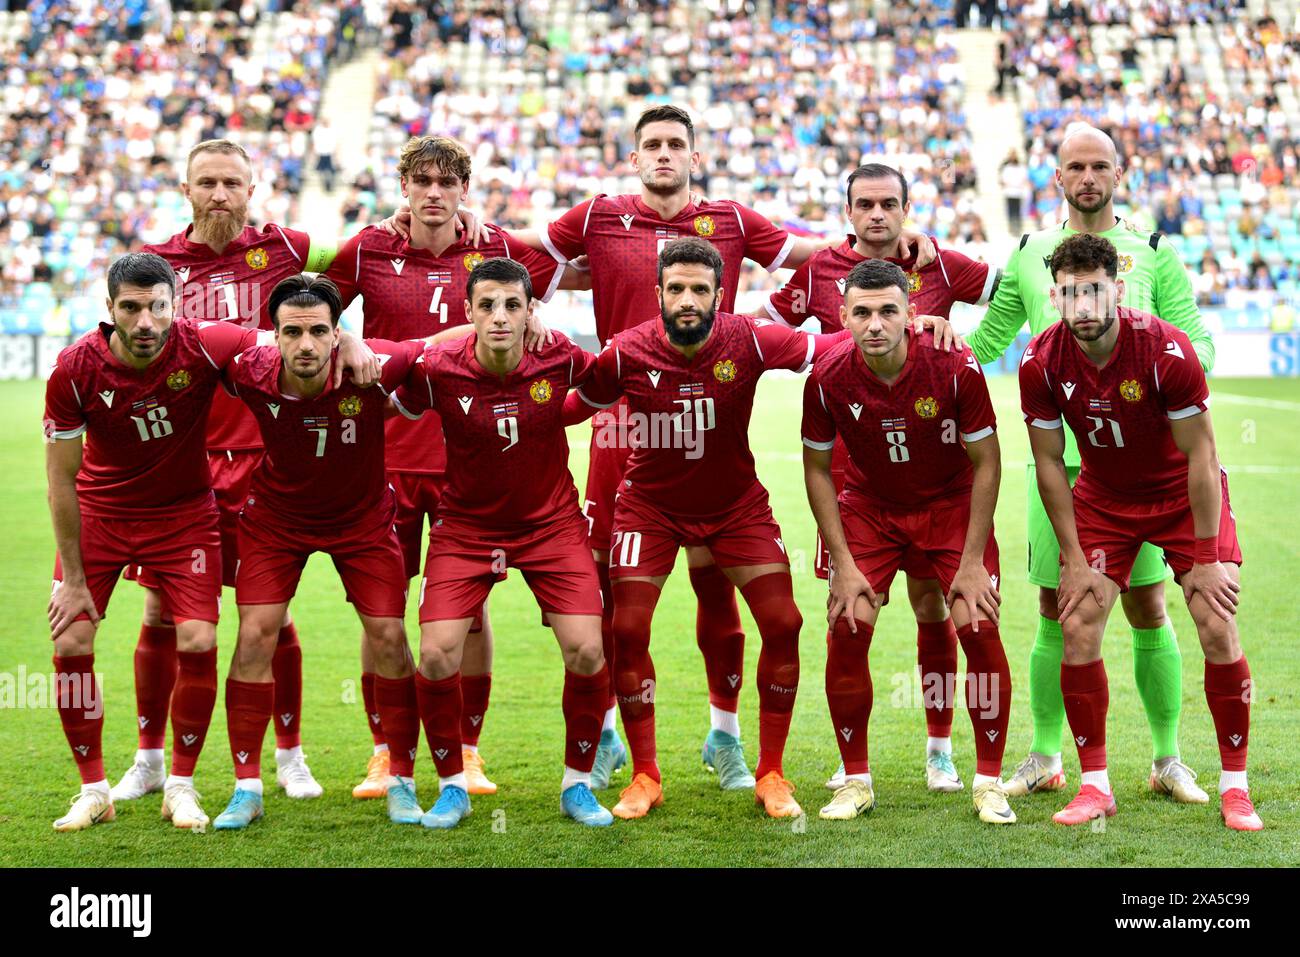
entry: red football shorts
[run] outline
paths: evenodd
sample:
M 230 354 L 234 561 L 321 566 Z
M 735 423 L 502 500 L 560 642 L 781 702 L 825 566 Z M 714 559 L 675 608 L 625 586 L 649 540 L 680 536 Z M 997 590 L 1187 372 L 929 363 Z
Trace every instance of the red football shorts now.
M 424 520 L 427 515 L 431 529 L 437 519 L 439 504 L 446 485 L 446 472 L 420 473 L 388 471 L 387 480 L 394 493 L 396 506 L 395 528 L 408 580 L 420 574 L 421 561 L 425 552 L 424 539 Z
M 303 569 L 311 553 L 319 551 L 331 556 L 348 598 L 360 614 L 372 617 L 404 617 L 407 583 L 400 550 L 393 526 L 394 505 L 391 491 L 359 520 L 343 526 L 310 527 L 283 520 L 260 503 L 247 505 L 240 516 L 239 530 L 240 560 L 235 584 L 238 605 L 277 604 L 289 601 L 294 596 Z
M 742 496 L 731 510 L 704 518 L 673 515 L 658 509 L 633 492 L 619 495 L 611 538 L 610 579 L 667 575 L 673 570 L 679 548 L 683 546 L 706 546 L 717 565 L 722 568 L 788 563 L 781 531 L 772 514 L 765 489 L 756 481 L 751 490 Z
M 958 570 L 965 543 L 969 518 L 969 499 L 949 506 L 914 510 L 891 509 L 864 502 L 860 497 L 849 495 L 840 500 L 840 514 L 847 541 L 855 563 L 875 591 L 886 596 L 893 580 L 899 569 L 917 579 L 938 579 L 946 594 Z M 991 533 L 983 556 L 983 564 L 997 587 L 1000 578 L 999 554 L 995 536 Z
M 593 433 L 590 448 L 589 464 L 582 511 L 588 522 L 590 547 L 593 551 L 609 550 L 615 510 L 615 504 L 632 450 L 625 436 L 616 428 L 618 404 L 609 409 L 598 412 L 592 419 Z M 616 436 L 618 440 L 611 445 L 610 438 Z
M 1194 564 L 1195 529 L 1188 495 L 1147 503 L 1111 499 L 1084 491 L 1081 495 L 1076 486 L 1073 497 L 1076 524 L 1080 545 L 1088 562 L 1127 591 L 1131 571 L 1140 546 L 1146 541 L 1164 550 L 1165 560 L 1173 569 L 1178 581 Z M 1219 562 L 1241 565 L 1243 560 L 1229 498 L 1227 474 L 1221 470 L 1221 510 L 1217 544 Z
M 235 573 L 239 557 L 237 539 L 238 517 L 246 499 L 253 472 L 264 456 L 264 451 L 259 449 L 208 451 L 208 458 L 212 486 L 219 513 L 219 525 L 223 563 L 222 578 L 224 585 L 234 587 Z M 137 580 L 141 586 L 156 589 L 160 588 L 157 578 L 148 570 L 134 564 L 128 567 L 124 577 L 130 580 Z
M 216 504 L 210 499 L 190 512 L 173 518 L 136 520 L 81 516 L 81 551 L 86 580 L 97 610 L 102 617 L 123 567 L 140 566 L 150 572 L 174 621 L 198 620 L 217 623 L 221 591 L 221 541 Z M 61 563 L 57 556 L 53 575 L 56 588 L 62 580 Z M 89 620 L 83 613 L 78 620 Z
M 587 537 L 587 521 L 576 511 L 570 516 L 527 530 L 506 532 L 453 520 L 440 520 L 432 529 L 420 595 L 420 622 L 473 618 L 483 606 L 494 583 L 502 578 L 507 566 L 520 569 L 542 612 L 563 615 L 602 615 L 602 601 L 600 588 Z

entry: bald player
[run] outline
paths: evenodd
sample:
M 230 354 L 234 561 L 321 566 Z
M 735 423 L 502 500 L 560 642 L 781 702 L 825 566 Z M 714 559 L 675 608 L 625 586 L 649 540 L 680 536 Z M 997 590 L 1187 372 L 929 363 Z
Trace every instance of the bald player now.
M 1027 323 L 1032 335 L 1040 334 L 1060 318 L 1049 297 L 1053 282 L 1048 265 L 1056 246 L 1078 232 L 1102 236 L 1117 248 L 1126 306 L 1161 317 L 1186 334 L 1204 371 L 1213 366 L 1214 345 L 1200 318 L 1186 270 L 1168 240 L 1160 232 L 1149 233 L 1115 215 L 1113 197 L 1123 171 L 1113 141 L 1102 131 L 1082 123 L 1069 127 L 1060 147 L 1055 177 L 1068 205 L 1068 221 L 1056 227 L 1023 236 L 1007 264 L 984 319 L 967 340 L 981 364 L 997 360 Z M 1122 607 L 1132 629 L 1135 680 L 1152 733 L 1153 763 L 1148 785 L 1182 803 L 1207 803 L 1208 795 L 1195 784 L 1195 774 L 1179 760 L 1178 725 L 1181 708 L 1181 657 L 1165 606 L 1164 583 L 1169 571 L 1158 548 L 1144 543 L 1133 567 L 1129 588 L 1122 596 Z M 1066 782 L 1061 763 L 1061 736 L 1065 715 L 1061 686 L 1063 642 L 1058 610 L 1059 545 L 1039 494 L 1036 472 L 1031 460 L 1028 479 L 1029 581 L 1039 587 L 1039 623 L 1030 661 L 1030 702 L 1035 732 L 1030 753 L 1006 782 L 1009 796 L 1063 788 Z M 1073 435 L 1066 431 L 1064 460 L 1071 485 L 1080 472 L 1080 452 Z

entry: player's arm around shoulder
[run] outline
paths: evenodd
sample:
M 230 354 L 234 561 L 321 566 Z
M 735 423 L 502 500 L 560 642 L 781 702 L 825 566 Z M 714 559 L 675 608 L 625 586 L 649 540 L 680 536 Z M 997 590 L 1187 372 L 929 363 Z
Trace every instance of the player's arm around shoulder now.
M 1188 337 L 1204 372 L 1212 371 L 1216 355 L 1213 339 L 1201 316 L 1185 266 L 1166 236 L 1160 235 L 1156 248 L 1154 299 L 1156 315 L 1177 327 Z
M 990 292 L 988 306 L 979 324 L 965 338 L 980 362 L 984 364 L 996 361 L 1011 344 L 1027 320 L 1024 304 L 1019 291 L 1019 264 L 1023 247 L 1029 238 L 1027 234 L 1022 240 L 1022 245 L 1012 253 L 1005 267 L 996 274 L 994 287 Z

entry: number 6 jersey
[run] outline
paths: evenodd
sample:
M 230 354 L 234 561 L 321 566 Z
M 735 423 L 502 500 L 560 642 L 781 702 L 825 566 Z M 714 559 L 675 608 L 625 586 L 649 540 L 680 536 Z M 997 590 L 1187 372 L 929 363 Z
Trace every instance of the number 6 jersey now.
M 1046 429 L 1062 428 L 1062 418 L 1077 438 L 1083 466 L 1075 490 L 1100 494 L 1108 498 L 1152 500 L 1187 496 L 1187 459 L 1174 443 L 1168 422 L 1202 413 L 1208 408 L 1209 394 L 1204 372 L 1185 332 L 1152 315 L 1118 306 L 1116 323 L 1120 326 L 1115 347 L 1107 363 L 1100 369 L 1087 357 L 1064 322 L 1055 324 L 1029 342 L 1019 368 L 1022 409 L 1029 426 Z

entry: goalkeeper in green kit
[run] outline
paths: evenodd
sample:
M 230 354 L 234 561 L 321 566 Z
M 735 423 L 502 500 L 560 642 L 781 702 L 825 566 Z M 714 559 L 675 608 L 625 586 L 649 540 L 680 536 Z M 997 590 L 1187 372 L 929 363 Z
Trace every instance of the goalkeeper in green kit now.
M 1202 323 L 1184 266 L 1163 234 L 1144 232 L 1114 215 L 1112 198 L 1121 174 L 1113 141 L 1102 131 L 1082 123 L 1070 126 L 1060 146 L 1056 176 L 1069 207 L 1068 221 L 1059 227 L 1024 235 L 1005 269 L 982 322 L 966 339 L 980 363 L 989 363 L 1000 357 L 1026 323 L 1034 336 L 1061 318 L 1048 297 L 1053 280 L 1047 264 L 1057 244 L 1075 233 L 1091 233 L 1108 239 L 1119 252 L 1119 276 L 1125 283 L 1124 305 L 1153 314 L 1179 327 L 1190 339 L 1203 370 L 1210 371 L 1215 355 L 1212 340 Z M 1177 738 L 1181 703 L 1181 656 L 1165 609 L 1164 584 L 1169 572 L 1159 548 L 1144 543 L 1133 568 L 1130 590 L 1122 595 L 1122 607 L 1132 629 L 1135 681 L 1151 728 L 1154 758 L 1149 786 L 1184 803 L 1208 803 L 1208 795 L 1195 784 L 1195 773 L 1180 761 Z M 1058 619 L 1059 546 L 1042 502 L 1031 461 L 1028 480 L 1029 581 L 1039 587 L 1039 619 L 1035 643 L 1030 658 L 1030 703 L 1035 732 L 1030 753 L 1005 783 L 1008 796 L 1063 788 L 1066 782 L 1061 763 L 1061 738 L 1065 715 L 1061 688 L 1062 632 Z M 1066 430 L 1065 463 L 1072 484 L 1079 472 L 1080 458 L 1073 434 Z

